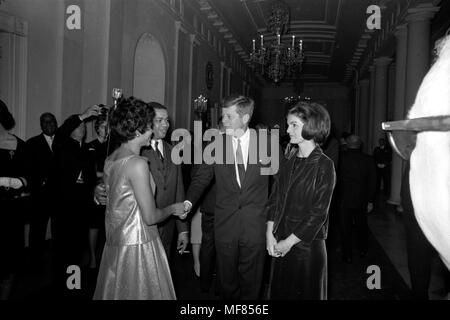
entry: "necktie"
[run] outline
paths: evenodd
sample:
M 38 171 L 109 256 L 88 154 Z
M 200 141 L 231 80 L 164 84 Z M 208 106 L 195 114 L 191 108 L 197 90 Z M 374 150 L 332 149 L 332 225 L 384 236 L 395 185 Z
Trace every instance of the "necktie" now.
M 155 142 L 155 151 L 157 152 L 158 156 L 162 163 L 163 161 L 164 163 L 164 158 L 160 150 L 159 149 L 159 142 L 157 139 Z
M 240 139 L 238 139 L 238 143 L 236 151 L 236 159 L 238 168 L 238 172 L 240 181 L 241 189 L 242 187 L 244 182 L 245 174 L 245 168 L 244 164 L 243 155 L 240 142 Z

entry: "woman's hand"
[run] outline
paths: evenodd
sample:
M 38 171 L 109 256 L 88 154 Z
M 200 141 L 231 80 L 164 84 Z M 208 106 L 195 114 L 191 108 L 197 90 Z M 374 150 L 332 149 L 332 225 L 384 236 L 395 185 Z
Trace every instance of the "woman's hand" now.
M 273 234 L 274 233 L 268 232 L 266 234 L 266 248 L 268 252 L 269 255 L 274 257 L 278 257 L 279 255 L 275 250 L 275 246 L 277 245 L 277 241 Z
M 279 243 L 275 245 L 275 253 L 279 253 L 279 256 L 284 257 L 290 250 L 293 246 L 301 241 L 298 237 L 293 234 L 292 234 L 288 237 L 278 242 Z
M 275 245 L 274 250 L 278 258 L 279 256 L 283 257 L 289 252 L 292 246 L 287 239 L 284 239 L 280 241 Z
M 103 183 L 101 183 L 97 185 L 94 190 L 94 198 L 97 202 L 97 203 L 102 205 L 106 205 L 107 201 L 107 194 L 106 185 Z
M 171 205 L 173 212 L 172 214 L 184 220 L 186 217 L 188 213 L 188 212 L 185 211 L 185 206 L 183 202 L 178 202 L 180 203 L 176 203 L 172 205 Z
M 7 188 L 18 189 L 22 187 L 23 185 L 22 181 L 20 179 L 7 177 L 1 177 L 0 180 L 0 186 L 6 187 Z

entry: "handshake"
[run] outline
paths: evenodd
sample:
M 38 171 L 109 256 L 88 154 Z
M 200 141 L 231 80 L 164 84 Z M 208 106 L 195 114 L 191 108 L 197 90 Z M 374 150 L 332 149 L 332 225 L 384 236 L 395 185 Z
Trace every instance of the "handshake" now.
M 176 216 L 184 220 L 192 209 L 192 204 L 188 201 L 176 203 L 171 205 L 164 209 L 168 209 L 171 214 Z M 94 201 L 99 205 L 106 205 L 107 201 L 107 194 L 106 185 L 103 183 L 99 183 L 94 190 Z
M 191 210 L 192 206 L 192 205 L 189 201 L 186 201 L 182 202 L 176 203 L 170 206 L 172 210 L 174 213 L 172 214 L 183 220 L 185 219 Z

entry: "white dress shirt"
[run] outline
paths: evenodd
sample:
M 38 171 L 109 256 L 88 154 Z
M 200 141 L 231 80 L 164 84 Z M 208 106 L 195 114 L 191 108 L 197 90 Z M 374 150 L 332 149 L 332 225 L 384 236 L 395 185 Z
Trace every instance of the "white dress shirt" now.
M 54 136 L 49 136 L 45 134 L 43 134 L 45 139 L 51 150 L 52 150 L 52 145 Z
M 250 133 L 250 130 L 247 129 L 243 135 L 239 138 L 243 157 L 244 163 L 244 167 L 247 171 L 248 154 L 249 148 Z M 239 176 L 238 166 L 236 156 L 236 152 L 238 144 L 238 138 L 237 138 L 233 136 L 232 139 L 233 151 L 235 163 L 235 169 L 236 179 L 238 183 L 238 184 L 241 188 L 241 182 Z
M 158 149 L 164 158 L 164 151 L 162 139 L 157 139 L 159 140 L 151 140 L 151 143 L 152 149 L 156 151 L 156 141 L 158 141 Z

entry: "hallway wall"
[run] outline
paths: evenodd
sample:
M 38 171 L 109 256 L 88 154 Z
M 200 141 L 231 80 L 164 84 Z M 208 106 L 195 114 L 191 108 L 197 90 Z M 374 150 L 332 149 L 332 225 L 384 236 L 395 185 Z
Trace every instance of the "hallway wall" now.
M 135 51 L 138 40 L 145 32 L 155 36 L 161 45 L 166 63 L 165 92 L 164 103 L 168 106 L 174 127 L 190 127 L 193 119 L 192 101 L 201 94 L 210 98 L 211 104 L 221 102 L 221 68 L 230 69 L 232 74 L 230 86 L 233 92 L 242 93 L 245 74 L 245 68 L 234 48 L 198 8 L 196 1 L 137 0 L 133 1 L 115 0 L 62 0 L 58 1 L 40 0 L 16 0 L 2 2 L 0 10 L 10 16 L 16 16 L 28 23 L 27 78 L 26 130 L 21 138 L 26 139 L 40 132 L 38 118 L 44 112 L 53 112 L 60 125 L 70 114 L 83 112 L 89 105 L 101 103 L 112 104 L 111 92 L 113 88 L 122 88 L 125 96 L 133 95 L 134 61 Z M 70 30 L 65 23 L 72 13 L 65 12 L 70 5 L 76 5 L 80 8 L 81 20 L 80 29 Z M 211 90 L 206 87 L 206 62 L 212 62 L 214 80 Z M 88 126 L 89 135 L 88 140 L 92 138 L 92 126 Z
M 310 97 L 312 101 L 324 103 L 336 128 L 338 134 L 350 129 L 350 102 L 348 98 L 348 88 L 343 85 L 335 83 L 311 83 L 305 82 L 301 96 L 305 96 Z M 262 98 L 261 105 L 257 107 L 255 114 L 255 121 L 264 123 L 272 127 L 276 124 L 280 125 L 282 135 L 286 127 L 285 115 L 288 110 L 286 105 L 283 100 L 285 97 L 298 96 L 298 93 L 295 93 L 291 83 L 283 83 L 278 86 L 265 87 L 262 91 Z

